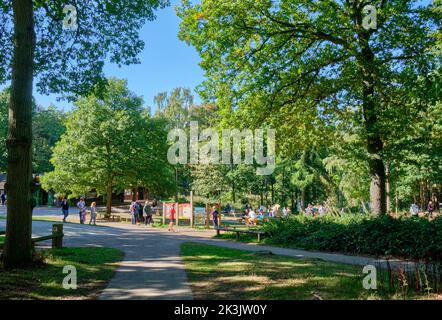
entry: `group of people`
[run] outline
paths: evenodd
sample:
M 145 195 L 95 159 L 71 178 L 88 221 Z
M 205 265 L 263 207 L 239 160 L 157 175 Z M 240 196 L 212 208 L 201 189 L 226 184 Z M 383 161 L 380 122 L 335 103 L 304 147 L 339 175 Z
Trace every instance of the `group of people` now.
M 412 217 L 413 216 L 418 217 L 419 215 L 419 206 L 415 203 L 413 202 L 410 207 L 409 211 Z M 433 214 L 435 210 L 435 206 L 432 200 L 431 199 L 428 203 L 427 207 L 428 217 L 430 220 L 433 216 Z
M 6 192 L 2 192 L 1 196 L 0 197 L 1 201 L 1 205 L 3 206 L 6 205 L 7 197 Z
M 326 210 L 324 206 L 321 204 L 317 206 L 313 206 L 310 202 L 306 207 L 305 211 L 305 215 L 313 217 L 322 216 L 326 214 Z
M 152 226 L 153 224 L 153 210 L 151 204 L 147 201 L 146 200 L 144 206 L 139 203 L 140 202 L 132 201 L 130 206 L 129 209 L 131 216 L 131 221 L 133 225 L 137 225 L 136 224 L 140 225 L 144 222 L 145 227 L 146 226 Z
M 262 222 L 266 219 L 271 218 L 277 217 L 278 207 L 274 206 L 267 210 L 264 206 L 259 207 L 255 208 L 248 206 L 246 206 L 246 207 L 242 214 L 242 219 L 246 224 L 253 225 L 257 224 L 258 222 Z M 287 216 L 290 212 L 289 208 L 284 208 L 283 211 L 284 216 Z
M 79 215 L 80 223 L 83 224 L 86 222 L 87 209 L 86 203 L 84 198 L 82 197 L 78 203 L 77 202 L 77 207 L 79 210 Z M 69 215 L 69 203 L 67 199 L 63 198 L 61 202 L 61 206 L 63 217 L 63 222 L 67 222 L 67 219 Z M 90 218 L 89 225 L 96 225 L 96 219 L 97 213 L 96 202 L 92 202 L 90 206 Z

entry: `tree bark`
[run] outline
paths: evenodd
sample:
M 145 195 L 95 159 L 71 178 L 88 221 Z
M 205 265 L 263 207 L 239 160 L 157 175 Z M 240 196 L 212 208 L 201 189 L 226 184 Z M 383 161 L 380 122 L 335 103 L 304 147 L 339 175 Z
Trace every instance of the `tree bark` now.
M 375 102 L 374 78 L 374 55 L 368 44 L 368 36 L 362 40 L 363 45 L 361 54 L 359 60 L 361 66 L 362 80 L 362 103 L 365 127 L 366 135 L 367 150 L 369 155 L 369 167 L 371 179 L 370 192 L 370 207 L 372 215 L 380 215 L 386 213 L 386 186 L 385 167 L 381 156 L 383 149 L 383 144 L 378 127 L 378 120 Z
M 32 0 L 13 0 L 14 29 L 14 43 L 12 69 L 11 91 L 9 107 L 9 125 L 7 141 L 8 158 L 7 187 L 8 199 L 6 237 L 4 252 L 4 267 L 11 268 L 25 266 L 32 263 L 32 245 L 31 241 L 32 231 L 32 194 L 31 190 L 32 176 L 32 98 L 35 40 L 33 8 Z
M 390 163 L 388 162 L 387 161 L 385 169 L 386 177 L 386 210 L 388 213 L 391 212 L 391 184 L 390 167 Z
M 112 201 L 112 181 L 109 181 L 107 185 L 106 200 L 106 215 L 109 216 L 111 215 Z
M 302 210 L 304 211 L 305 209 L 305 197 L 306 193 L 304 188 L 302 191 L 301 189 L 301 194 L 300 205 Z

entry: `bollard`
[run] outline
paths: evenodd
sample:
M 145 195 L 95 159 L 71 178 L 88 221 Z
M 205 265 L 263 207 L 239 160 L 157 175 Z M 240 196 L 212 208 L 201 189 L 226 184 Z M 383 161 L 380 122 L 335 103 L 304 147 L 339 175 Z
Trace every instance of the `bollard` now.
M 52 229 L 52 237 L 53 235 L 52 242 L 52 248 L 62 248 L 63 246 L 63 224 L 53 224 Z

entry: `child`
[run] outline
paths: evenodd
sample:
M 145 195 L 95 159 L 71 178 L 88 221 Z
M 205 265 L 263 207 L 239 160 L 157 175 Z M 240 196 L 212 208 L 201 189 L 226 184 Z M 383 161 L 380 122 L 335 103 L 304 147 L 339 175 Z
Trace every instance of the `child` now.
M 96 202 L 92 202 L 90 209 L 91 215 L 89 225 L 93 224 L 92 223 L 92 221 L 95 226 L 96 224 L 96 213 L 97 215 L 96 208 Z

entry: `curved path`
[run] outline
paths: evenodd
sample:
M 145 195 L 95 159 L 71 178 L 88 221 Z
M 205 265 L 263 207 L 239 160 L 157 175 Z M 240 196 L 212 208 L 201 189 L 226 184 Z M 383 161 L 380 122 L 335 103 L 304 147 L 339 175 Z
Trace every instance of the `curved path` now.
M 111 281 L 99 299 L 192 299 L 192 293 L 186 275 L 183 262 L 180 253 L 180 244 L 189 241 L 251 251 L 270 250 L 276 254 L 301 258 L 317 258 L 329 261 L 358 265 L 385 265 L 385 261 L 367 257 L 353 256 L 280 248 L 243 243 L 211 238 L 215 231 L 198 231 L 187 228 L 179 228 L 177 233 L 171 233 L 163 229 L 146 228 L 127 224 L 114 223 L 102 224 L 106 227 L 72 224 L 64 224 L 64 246 L 103 246 L 119 248 L 124 252 L 124 258 Z M 53 222 L 33 221 L 33 236 L 50 234 Z M 5 220 L 0 220 L 0 230 L 5 228 Z M 41 246 L 50 246 L 50 241 L 41 242 Z M 389 261 L 393 266 L 401 261 Z

